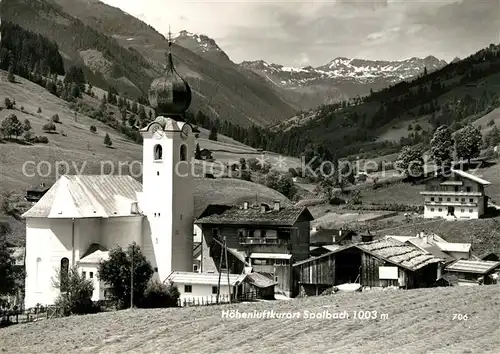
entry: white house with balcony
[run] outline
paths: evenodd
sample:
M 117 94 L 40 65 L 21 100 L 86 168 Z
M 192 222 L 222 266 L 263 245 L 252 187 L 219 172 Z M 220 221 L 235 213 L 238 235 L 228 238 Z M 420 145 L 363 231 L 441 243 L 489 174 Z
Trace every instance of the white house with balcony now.
M 469 173 L 459 170 L 452 169 L 448 174 L 435 177 L 427 181 L 425 186 L 425 190 L 420 192 L 424 199 L 424 218 L 442 218 L 451 220 L 458 219 L 478 219 L 483 215 L 487 207 L 487 198 L 484 187 L 490 185 L 491 183 L 481 178 Z

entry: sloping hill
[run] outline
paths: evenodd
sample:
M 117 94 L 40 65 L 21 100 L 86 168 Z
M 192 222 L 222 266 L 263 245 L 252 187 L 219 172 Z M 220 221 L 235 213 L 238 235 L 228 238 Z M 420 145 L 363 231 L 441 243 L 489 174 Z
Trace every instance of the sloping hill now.
M 57 43 L 68 63 L 77 63 L 85 67 L 86 75 L 94 86 L 106 88 L 111 85 L 115 86 L 120 93 L 127 93 L 130 97 L 146 96 L 151 80 L 161 74 L 165 61 L 165 55 L 168 45 L 164 37 L 148 25 L 118 9 L 97 1 L 63 0 L 6 0 L 1 3 L 2 20 L 16 23 L 24 28 L 41 34 Z M 246 126 L 252 124 L 263 125 L 276 122 L 293 114 L 294 110 L 289 103 L 282 100 L 271 86 L 259 75 L 241 68 L 228 60 L 221 59 L 219 63 L 199 55 L 181 46 L 174 44 L 173 53 L 175 67 L 188 81 L 194 93 L 193 102 L 190 109 L 194 112 L 201 110 L 213 119 L 228 120 Z
M 282 301 L 201 307 L 142 310 L 128 310 L 110 313 L 45 320 L 41 322 L 11 326 L 0 331 L 0 340 L 4 353 L 90 352 L 94 353 L 161 352 L 192 353 L 196 352 L 225 353 L 308 353 L 312 352 L 353 353 L 496 353 L 500 352 L 500 317 L 496 310 L 500 305 L 498 284 L 478 287 L 463 287 L 348 293 Z M 301 318 L 281 319 L 222 318 L 222 313 L 227 310 L 242 313 L 263 312 L 299 314 Z M 340 313 L 347 310 L 350 319 L 303 319 L 306 311 L 310 313 Z M 374 310 L 377 318 L 354 319 L 354 311 L 366 312 L 372 317 Z

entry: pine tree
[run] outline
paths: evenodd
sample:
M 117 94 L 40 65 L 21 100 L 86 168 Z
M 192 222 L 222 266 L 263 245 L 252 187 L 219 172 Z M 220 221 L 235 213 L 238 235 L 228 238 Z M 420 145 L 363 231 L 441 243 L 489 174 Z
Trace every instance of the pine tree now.
M 217 141 L 217 129 L 214 125 L 214 127 L 212 127 L 209 135 L 209 140 L 216 141 Z
M 195 155 L 195 159 L 201 160 L 201 150 L 199 144 L 199 143 L 196 144 Z

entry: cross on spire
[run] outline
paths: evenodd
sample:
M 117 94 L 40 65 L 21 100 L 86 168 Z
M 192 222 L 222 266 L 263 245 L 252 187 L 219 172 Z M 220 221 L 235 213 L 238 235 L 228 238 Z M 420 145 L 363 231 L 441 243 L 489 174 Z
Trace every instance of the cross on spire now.
M 169 47 L 171 47 L 172 43 L 172 39 L 171 37 L 172 33 L 171 32 L 171 28 L 169 24 L 168 40 Z

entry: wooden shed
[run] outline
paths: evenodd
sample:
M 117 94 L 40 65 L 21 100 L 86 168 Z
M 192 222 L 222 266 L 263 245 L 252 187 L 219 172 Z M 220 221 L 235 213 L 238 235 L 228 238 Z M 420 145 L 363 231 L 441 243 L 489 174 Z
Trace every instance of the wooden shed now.
M 492 275 L 500 270 L 500 261 L 467 260 L 460 259 L 444 268 L 446 273 L 455 275 L 458 279 L 458 285 L 477 285 L 481 283 L 480 277 L 485 285 L 495 283 L 494 278 Z
M 401 288 L 416 288 L 433 286 L 438 276 L 438 265 L 443 261 L 427 252 L 421 250 L 416 247 L 391 239 L 383 239 L 374 241 L 345 246 L 325 254 L 302 261 L 294 264 L 294 276 L 301 291 L 309 295 L 319 294 L 323 290 L 332 286 L 348 283 L 358 283 L 363 287 L 386 287 L 393 286 Z

